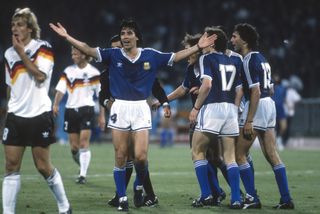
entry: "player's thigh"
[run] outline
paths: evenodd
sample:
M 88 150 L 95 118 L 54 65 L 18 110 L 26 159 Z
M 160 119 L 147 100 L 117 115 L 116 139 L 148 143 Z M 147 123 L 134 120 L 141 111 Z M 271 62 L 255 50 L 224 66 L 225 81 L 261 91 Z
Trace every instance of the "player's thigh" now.
M 50 160 L 50 146 L 45 147 L 37 146 L 36 147 L 32 147 L 32 149 L 31 149 L 34 162 L 36 167 L 41 174 L 46 177 L 50 176 L 52 172 L 53 168 L 53 167 Z
M 68 134 L 70 146 L 72 150 L 76 150 L 75 151 L 79 149 L 80 139 L 80 135 L 77 133 L 70 133 Z
M 80 143 L 79 147 L 82 148 L 88 148 L 90 143 L 91 131 L 92 133 L 91 129 L 84 129 L 80 131 Z
M 195 131 L 193 135 L 192 142 L 192 155 L 194 160 L 206 159 L 206 154 L 208 147 L 210 141 L 217 141 L 217 135 L 216 135 L 209 133 L 197 131 Z
M 149 134 L 149 130 L 145 129 L 145 130 L 136 131 L 134 134 L 134 140 L 135 144 L 134 145 L 134 149 L 135 159 L 139 161 L 143 161 L 147 159 L 148 146 Z
M 122 168 L 125 167 L 128 156 L 128 139 L 129 141 L 130 132 L 128 131 L 124 131 L 116 129 L 112 129 L 112 142 L 114 147 L 115 155 L 115 166 L 118 167 Z
M 135 156 L 134 153 L 134 144 L 135 146 L 134 138 L 134 134 L 136 134 L 132 132 L 130 135 L 128 142 L 128 160 L 133 160 Z
M 240 128 L 240 133 L 236 141 L 236 154 L 236 160 L 238 164 L 242 164 L 246 162 L 246 155 L 249 151 L 249 150 L 253 143 L 256 137 L 257 133 L 255 130 L 253 133 L 253 135 L 251 140 L 249 140 L 244 137 L 243 128 Z
M 24 152 L 26 147 L 20 146 L 4 145 L 5 161 L 5 166 L 6 174 L 18 171 L 20 170 L 21 164 L 23 157 Z
M 235 137 L 224 137 L 222 138 L 223 148 L 223 155 L 225 163 L 228 164 L 235 162 Z
M 274 129 L 268 129 L 267 131 L 259 133 L 259 139 L 261 148 L 263 148 L 263 152 L 268 162 L 273 166 L 277 165 L 281 163 L 281 160 L 279 155 L 277 151 L 276 141 L 275 138 L 275 134 Z

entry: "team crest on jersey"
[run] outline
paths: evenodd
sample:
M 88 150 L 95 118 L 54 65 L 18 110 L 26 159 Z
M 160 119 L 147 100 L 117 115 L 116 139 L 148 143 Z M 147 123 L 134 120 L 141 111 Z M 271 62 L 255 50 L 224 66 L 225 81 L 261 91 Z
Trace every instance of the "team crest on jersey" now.
M 144 62 L 144 67 L 143 65 L 144 69 L 145 70 L 150 70 L 151 67 L 149 62 Z
M 117 67 L 120 67 L 118 68 L 122 67 L 122 63 L 120 62 L 118 62 L 117 65 Z
M 31 50 L 29 49 L 27 49 L 26 52 L 25 52 L 28 57 L 32 56 L 31 55 Z
M 83 73 L 83 75 L 84 83 L 88 83 L 89 81 L 88 74 L 87 73 Z

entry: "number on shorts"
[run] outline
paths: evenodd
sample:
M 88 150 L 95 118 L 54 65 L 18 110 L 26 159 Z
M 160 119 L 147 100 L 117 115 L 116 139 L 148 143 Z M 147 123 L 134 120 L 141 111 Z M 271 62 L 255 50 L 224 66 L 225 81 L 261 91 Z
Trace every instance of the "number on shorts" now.
M 117 120 L 117 114 L 113 114 L 113 116 L 112 114 L 110 118 L 111 120 L 114 124 Z
M 65 121 L 64 124 L 64 130 L 67 131 L 68 127 L 68 121 Z

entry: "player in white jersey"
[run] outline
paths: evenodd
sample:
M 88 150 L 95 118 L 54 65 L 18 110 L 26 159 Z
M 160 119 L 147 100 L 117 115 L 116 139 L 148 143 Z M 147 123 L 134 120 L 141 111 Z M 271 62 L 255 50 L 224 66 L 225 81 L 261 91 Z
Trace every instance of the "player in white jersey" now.
M 216 36 L 207 37 L 207 33 L 203 35 L 197 44 L 187 49 L 174 53 L 165 53 L 149 48 L 140 48 L 142 41 L 142 36 L 136 23 L 131 20 L 124 20 L 120 26 L 119 33 L 123 48 L 107 49 L 93 48 L 69 35 L 64 27 L 59 23 L 56 25 L 50 23 L 51 28 L 68 42 L 82 51 L 100 61 L 104 61 L 109 66 L 110 88 L 111 94 L 116 98 L 111 108 L 108 127 L 112 128 L 112 139 L 115 151 L 115 159 L 114 178 L 119 198 L 119 211 L 128 211 L 128 202 L 125 187 L 125 166 L 128 155 L 128 141 L 131 132 L 134 132 L 135 152 L 135 165 L 137 176 L 134 188 L 134 203 L 137 208 L 143 205 L 142 186 L 147 170 L 147 162 L 149 130 L 151 127 L 151 112 L 146 100 L 150 93 L 156 74 L 160 67 L 171 65 L 175 62 L 179 61 L 198 51 L 202 48 L 209 46 L 214 42 Z
M 59 213 L 72 213 L 64 188 L 60 174 L 50 161 L 50 144 L 55 143 L 53 117 L 51 107 L 51 101 L 48 95 L 49 86 L 51 78 L 53 65 L 53 55 L 51 47 L 47 42 L 40 40 L 40 29 L 38 25 L 36 15 L 28 8 L 21 9 L 17 8 L 11 20 L 12 42 L 12 47 L 6 50 L 5 57 L 6 82 L 10 89 L 10 98 L 8 104 L 8 113 L 3 136 L 3 140 L 5 156 L 5 175 L 2 186 L 2 205 L 4 214 L 14 214 L 17 197 L 21 184 L 20 169 L 23 156 L 26 146 L 30 146 L 35 165 L 39 172 L 46 180 L 57 202 Z
M 261 208 L 261 204 L 256 192 L 254 181 L 254 176 L 250 166 L 247 161 L 246 156 L 255 138 L 258 137 L 264 156 L 273 169 L 281 197 L 280 202 L 273 208 L 280 209 L 294 209 L 294 205 L 289 190 L 285 166 L 280 158 L 276 148 L 275 135 L 276 112 L 274 102 L 270 97 L 272 88 L 271 85 L 271 67 L 262 54 L 253 50 L 257 49 L 259 36 L 255 28 L 249 24 L 245 23 L 235 25 L 231 40 L 235 50 L 243 56 L 243 70 L 241 75 L 243 92 L 247 101 L 245 105 L 243 113 L 241 114 L 239 123 L 240 129 L 240 135 L 238 139 L 236 151 L 237 161 L 239 165 L 241 178 L 247 193 L 246 199 L 244 203 L 243 209 L 257 208 Z
M 94 120 L 94 105 L 95 107 L 94 95 L 98 96 L 100 88 L 100 83 L 99 79 L 100 73 L 95 67 L 90 64 L 91 57 L 86 55 L 76 48 L 72 47 L 71 54 L 74 64 L 65 69 L 56 87 L 56 93 L 53 106 L 53 112 L 55 116 L 59 113 L 59 104 L 66 92 L 69 95 L 66 103 L 66 108 L 64 118 L 64 131 L 68 132 L 72 155 L 74 160 L 80 167 L 79 177 L 76 179 L 76 183 L 81 184 L 86 184 L 86 177 L 91 158 L 91 152 L 89 148 L 91 134 L 91 130 L 95 121 Z

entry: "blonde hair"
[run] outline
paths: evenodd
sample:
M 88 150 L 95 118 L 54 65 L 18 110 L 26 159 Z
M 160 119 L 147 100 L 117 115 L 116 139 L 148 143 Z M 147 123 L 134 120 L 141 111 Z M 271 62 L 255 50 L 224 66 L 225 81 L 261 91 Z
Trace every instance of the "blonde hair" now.
M 29 9 L 31 8 L 17 8 L 15 11 L 14 15 L 12 16 L 12 20 L 16 19 L 21 17 L 21 18 L 25 19 L 26 23 L 27 23 L 27 27 L 31 29 L 32 30 L 31 37 L 31 38 L 36 39 L 40 39 L 40 34 L 41 30 L 38 23 L 37 18 L 34 13 Z

